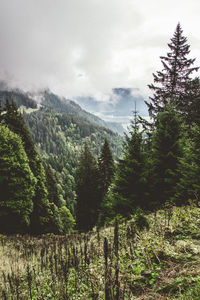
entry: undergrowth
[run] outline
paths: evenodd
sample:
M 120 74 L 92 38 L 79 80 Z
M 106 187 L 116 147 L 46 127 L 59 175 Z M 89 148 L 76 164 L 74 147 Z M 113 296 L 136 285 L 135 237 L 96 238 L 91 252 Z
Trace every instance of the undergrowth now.
M 92 300 L 104 299 L 108 300 L 135 299 L 200 299 L 200 208 L 191 205 L 184 207 L 174 207 L 144 216 L 134 217 L 128 221 L 116 220 L 114 225 L 100 230 L 95 230 L 87 234 L 77 234 L 61 236 L 47 235 L 36 237 L 16 235 L 12 236 L 0 235 L 0 299 L 28 299 L 41 300 L 45 299 Z

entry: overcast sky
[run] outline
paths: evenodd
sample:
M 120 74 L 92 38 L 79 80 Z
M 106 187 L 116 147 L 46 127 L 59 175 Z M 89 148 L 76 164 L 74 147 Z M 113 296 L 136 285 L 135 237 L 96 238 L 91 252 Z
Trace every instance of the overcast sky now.
M 142 94 L 148 94 L 147 85 L 152 82 L 152 73 L 162 68 L 159 56 L 164 55 L 168 52 L 167 44 L 174 33 L 177 23 L 180 22 L 183 30 L 183 35 L 188 38 L 188 42 L 191 46 L 191 58 L 196 58 L 196 66 L 200 66 L 200 0 L 170 0 L 166 1 L 154 0 L 0 0 L 0 79 L 8 81 L 11 85 L 30 90 L 31 89 L 49 88 L 53 91 L 68 98 L 87 95 L 94 96 L 99 100 L 106 101 L 108 95 L 112 89 L 120 87 L 129 88 L 139 88 Z

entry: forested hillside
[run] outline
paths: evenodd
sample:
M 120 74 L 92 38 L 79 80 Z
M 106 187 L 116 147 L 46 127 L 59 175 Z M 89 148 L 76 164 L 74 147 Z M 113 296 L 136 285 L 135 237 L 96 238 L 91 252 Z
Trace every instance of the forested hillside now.
M 162 70 L 153 75 L 154 83 L 149 85 L 152 95 L 147 103 L 151 122 L 140 117 L 135 109 L 129 133 L 123 141 L 119 135 L 104 127 L 100 126 L 74 103 L 63 101 L 54 94 L 47 92 L 38 98 L 40 105 L 35 105 L 34 99 L 24 95 L 20 97 L 20 91 L 1 93 L 2 100 L 0 114 L 0 227 L 2 247 L 0 250 L 6 258 L 9 266 L 13 264 L 9 258 L 14 254 L 23 266 L 21 270 L 10 267 L 10 271 L 4 269 L 2 279 L 6 288 L 0 285 L 1 296 L 5 299 L 13 294 L 19 299 L 20 292 L 30 298 L 75 299 L 104 299 L 108 300 L 133 299 L 147 295 L 147 299 L 178 299 L 199 299 L 199 231 L 200 174 L 200 79 L 193 76 L 200 68 L 193 66 L 195 59 L 188 59 L 189 46 L 179 23 L 168 46 L 169 50 L 166 56 L 161 56 Z M 41 236 L 37 238 L 12 237 L 8 238 L 4 235 L 20 233 Z M 179 273 L 176 280 L 176 269 Z M 16 101 L 20 109 L 16 105 L 12 100 Z
M 93 121 L 90 114 L 88 119 L 86 112 L 82 111 L 80 107 L 71 101 L 67 104 L 61 100 L 58 96 L 45 93 L 42 101 L 39 105 L 30 96 L 19 91 L 1 91 L 2 117 L 2 123 L 8 126 L 11 130 L 20 135 L 24 139 L 29 141 L 24 143 L 25 152 L 30 153 L 31 158 L 29 158 L 31 163 L 35 154 L 37 157 L 36 161 L 41 159 L 41 172 L 46 172 L 46 176 L 42 175 L 47 189 L 43 191 L 49 201 L 58 207 L 63 205 L 69 208 L 75 218 L 76 194 L 75 190 L 76 188 L 75 179 L 78 162 L 80 155 L 85 143 L 87 143 L 95 156 L 99 156 L 105 139 L 108 139 L 115 159 L 121 154 L 122 140 L 120 136 L 109 129 L 98 125 Z M 58 228 L 55 230 L 49 224 L 46 228 L 41 225 L 41 228 L 36 231 L 40 232 L 40 230 L 56 232 L 64 231 Z M 20 111 L 23 113 L 23 119 L 17 108 L 12 101 L 16 101 Z M 33 162 L 33 169 L 37 166 Z M 35 169 L 33 171 L 37 173 L 39 171 Z M 30 206 L 30 212 L 34 208 Z M 29 220 L 26 226 L 32 221 Z M 54 227 L 61 227 L 58 224 Z M 53 207 L 53 216 L 55 212 Z M 23 124 L 24 120 L 27 125 Z M 26 125 L 29 127 L 25 130 Z M 26 230 L 24 225 L 24 232 Z
M 64 206 L 68 207 L 76 220 L 76 229 L 83 231 L 88 231 L 96 225 L 100 226 L 111 221 L 118 214 L 129 218 L 138 208 L 145 210 L 153 210 L 174 205 L 183 205 L 190 201 L 199 201 L 200 187 L 199 173 L 200 168 L 199 157 L 200 150 L 199 141 L 199 79 L 190 76 L 200 68 L 193 66 L 195 59 L 188 59 L 189 47 L 179 23 L 169 45 L 170 52 L 160 58 L 164 69 L 154 74 L 154 83 L 148 86 L 154 92 L 147 103 L 151 120 L 150 124 L 134 112 L 132 126 L 122 146 L 122 138 L 108 129 L 97 125 L 99 119 L 84 111 L 75 103 L 66 99 L 62 99 L 48 91 L 43 92 L 30 98 L 30 94 L 24 94 L 19 91 L 1 92 L 2 101 L 1 126 L 6 126 L 13 132 L 21 137 L 30 168 L 36 180 L 36 185 L 33 199 L 39 197 L 33 206 L 32 223 L 37 223 L 38 214 L 45 220 L 45 209 L 50 198 L 56 207 L 50 209 L 54 217 L 55 209 Z M 57 196 L 53 197 L 50 192 L 51 182 L 54 183 Z M 16 101 L 23 113 L 23 117 L 18 111 L 12 100 Z M 34 98 L 40 101 L 40 106 L 35 104 Z M 2 130 L 2 136 L 7 135 L 6 131 Z M 46 230 L 51 231 L 49 224 Z M 41 203 L 43 208 L 39 208 Z
M 67 203 L 72 211 L 74 211 L 75 197 L 74 190 L 75 192 L 75 185 L 74 178 L 80 153 L 86 141 L 94 155 L 98 156 L 99 154 L 105 138 L 109 140 L 111 148 L 116 159 L 121 154 L 122 138 L 108 129 L 96 125 L 91 123 L 87 120 L 75 114 L 69 114 L 69 115 L 58 113 L 47 108 L 43 108 L 29 114 L 22 114 L 31 131 L 34 142 L 41 156 L 55 171 L 55 175 L 60 185 L 63 198 L 67 200 Z
M 123 135 L 125 130 L 124 129 L 120 123 L 112 122 L 106 122 L 101 119 L 93 114 L 90 113 L 82 109 L 78 104 L 71 100 L 63 98 L 61 98 L 54 94 L 49 91 L 46 91 L 42 93 L 42 97 L 41 99 L 44 106 L 51 108 L 56 111 L 63 114 L 67 114 L 77 115 L 82 119 L 86 120 L 97 125 L 107 128 L 119 134 Z
M 30 113 L 31 109 L 37 109 L 39 103 L 39 107 L 43 106 L 52 110 L 59 113 L 69 115 L 74 115 L 79 116 L 83 120 L 90 123 L 109 129 L 123 136 L 125 130 L 120 123 L 110 122 L 106 122 L 94 115 L 82 109 L 78 104 L 71 100 L 59 96 L 54 94 L 49 90 L 45 90 L 41 92 L 31 93 L 26 92 L 26 93 L 21 90 L 17 89 L 11 90 L 0 90 L 0 98 L 3 103 L 5 103 L 6 99 L 12 99 L 16 103 L 18 107 L 23 107 L 29 110 Z

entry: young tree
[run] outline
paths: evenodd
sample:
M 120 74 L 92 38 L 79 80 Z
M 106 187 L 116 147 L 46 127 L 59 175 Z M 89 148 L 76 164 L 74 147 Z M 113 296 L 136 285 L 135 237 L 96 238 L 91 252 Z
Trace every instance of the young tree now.
M 58 208 L 61 207 L 61 203 L 59 195 L 58 187 L 53 173 L 52 169 L 49 164 L 46 164 L 45 167 L 46 181 L 46 185 L 48 192 L 48 201 L 51 203 L 55 204 Z
M 156 124 L 155 123 L 156 128 L 153 135 L 152 146 L 152 167 L 151 165 L 152 188 L 151 195 L 153 204 L 157 206 L 162 206 L 168 201 L 170 201 L 173 196 L 175 192 L 175 188 L 178 181 L 179 174 L 178 173 L 178 162 L 181 155 L 180 138 L 181 133 L 180 126 L 180 120 L 178 115 L 171 106 L 166 106 L 164 112 L 160 112 L 157 117 Z
M 48 192 L 48 200 L 50 203 L 51 216 L 50 217 L 49 232 L 52 232 L 56 234 L 61 233 L 68 233 L 73 229 L 75 221 L 68 208 L 64 205 L 65 201 L 61 201 L 57 184 L 52 170 L 50 166 L 51 165 L 46 164 L 45 166 L 46 178 L 46 184 Z
M 59 213 L 62 224 L 62 233 L 69 233 L 73 230 L 75 225 L 75 221 L 70 211 L 66 206 L 62 206 L 59 210 Z
M 106 216 L 108 216 L 108 212 L 110 204 L 111 203 L 107 203 L 107 197 L 106 195 L 111 184 L 114 175 L 115 167 L 113 158 L 108 141 L 105 139 L 103 146 L 102 146 L 100 155 L 98 161 L 99 177 L 99 181 L 100 201 L 100 207 L 98 217 L 98 226 L 102 226 L 104 224 Z
M 28 159 L 23 147 L 23 144 L 20 137 L 3 125 L 0 125 L 0 231 L 6 233 L 12 233 L 27 232 L 30 221 L 30 217 L 33 209 L 33 205 L 32 198 L 33 200 L 35 186 L 37 181 L 30 168 Z
M 22 139 L 24 146 L 25 151 L 28 157 L 30 162 L 30 166 L 33 173 L 36 174 L 38 167 L 38 159 L 36 160 L 37 153 L 29 130 L 25 123 L 23 118 L 16 105 L 14 102 L 9 102 L 8 98 L 3 109 L 2 120 L 9 128 L 12 131 L 19 135 Z
M 113 184 L 110 192 L 115 213 L 118 213 L 122 215 L 127 216 L 131 214 L 135 210 L 137 206 L 143 207 L 145 206 L 144 199 L 144 193 L 145 189 L 144 184 L 144 159 L 143 142 L 142 133 L 143 132 L 139 131 L 138 121 L 136 117 L 132 125 L 132 131 L 130 131 L 130 136 L 126 136 L 126 145 L 125 143 L 123 158 L 119 160 L 116 171 Z
M 98 167 L 95 159 L 88 147 L 86 143 L 83 150 L 81 155 L 79 164 L 76 176 L 76 189 L 77 199 L 76 216 L 77 226 L 80 231 L 85 231 L 91 230 L 97 221 L 99 205 L 100 205 L 99 186 L 98 187 L 99 180 L 99 176 Z
M 166 104 L 174 105 L 178 109 L 182 107 L 182 98 L 187 95 L 188 85 L 193 80 L 190 75 L 195 71 L 199 70 L 199 67 L 191 67 L 194 63 L 195 59 L 188 59 L 187 57 L 190 52 L 190 47 L 187 43 L 187 38 L 182 35 L 183 32 L 181 28 L 180 23 L 178 23 L 174 34 L 168 46 L 170 48 L 170 52 L 167 53 L 167 56 L 160 56 L 163 67 L 163 71 L 158 71 L 157 74 L 153 74 L 154 79 L 154 83 L 159 85 L 150 84 L 149 87 L 153 94 L 150 98 L 150 103 L 146 102 L 149 109 L 150 116 L 155 117 L 158 112 L 163 111 Z
M 102 200 L 103 198 L 107 192 L 110 185 L 113 177 L 114 175 L 114 162 L 111 150 L 108 142 L 106 138 L 102 147 L 100 155 L 98 160 L 99 176 L 100 181 L 99 179 L 100 190 L 102 195 Z

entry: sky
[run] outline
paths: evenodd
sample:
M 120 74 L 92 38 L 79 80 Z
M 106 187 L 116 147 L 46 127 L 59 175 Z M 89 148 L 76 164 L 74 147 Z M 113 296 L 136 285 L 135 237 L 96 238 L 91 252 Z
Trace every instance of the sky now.
M 80 97 L 94 97 L 98 102 L 116 101 L 115 97 L 110 97 L 114 88 L 128 88 L 140 94 L 147 99 L 149 94 L 147 85 L 153 82 L 152 73 L 162 69 L 161 61 L 159 57 L 166 54 L 169 49 L 167 45 L 172 37 L 178 22 L 180 22 L 184 36 L 188 37 L 188 42 L 191 46 L 190 58 L 196 58 L 195 67 L 200 65 L 200 16 L 200 0 L 170 0 L 166 1 L 154 0 L 14 0 L 0 0 L 0 80 L 5 81 L 12 87 L 16 87 L 26 90 L 38 90 L 48 88 L 59 95 L 73 99 Z

